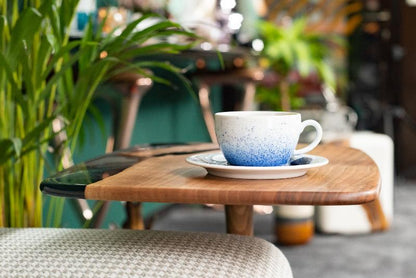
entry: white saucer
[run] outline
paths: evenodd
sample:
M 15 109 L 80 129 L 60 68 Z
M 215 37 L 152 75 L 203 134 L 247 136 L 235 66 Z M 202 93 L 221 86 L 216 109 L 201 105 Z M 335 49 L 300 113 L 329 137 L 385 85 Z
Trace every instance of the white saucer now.
M 239 166 L 229 165 L 221 152 L 216 152 L 214 153 L 205 153 L 193 155 L 187 158 L 186 161 L 190 164 L 203 167 L 207 170 L 209 174 L 221 177 L 243 179 L 280 179 L 298 177 L 304 175 L 307 171 L 309 169 L 322 166 L 328 164 L 328 159 L 324 157 L 312 155 L 302 155 L 291 160 L 296 160 L 300 158 L 304 158 L 308 160 L 307 164 L 290 165 L 267 167 Z

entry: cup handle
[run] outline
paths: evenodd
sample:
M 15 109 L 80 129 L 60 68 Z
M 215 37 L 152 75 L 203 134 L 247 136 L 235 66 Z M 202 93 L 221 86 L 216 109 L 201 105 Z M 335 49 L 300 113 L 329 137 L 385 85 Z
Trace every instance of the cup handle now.
M 322 128 L 320 124 L 317 121 L 313 120 L 306 120 L 302 122 L 301 123 L 301 128 L 300 133 L 302 133 L 306 126 L 313 126 L 315 129 L 317 134 L 316 135 L 315 139 L 307 146 L 298 150 L 296 150 L 294 151 L 294 155 L 298 155 L 306 153 L 310 151 L 316 147 L 318 145 L 322 138 Z

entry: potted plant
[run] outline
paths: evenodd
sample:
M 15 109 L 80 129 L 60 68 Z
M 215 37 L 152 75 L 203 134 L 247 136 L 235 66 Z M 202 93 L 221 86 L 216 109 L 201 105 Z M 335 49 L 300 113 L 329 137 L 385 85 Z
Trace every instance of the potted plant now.
M 312 88 L 319 90 L 323 87 L 329 88 L 333 91 L 342 92 L 347 86 L 346 64 L 347 38 L 362 21 L 361 11 L 363 7 L 362 1 L 350 1 L 344 0 L 328 2 L 323 0 L 309 1 L 297 0 L 293 1 L 282 1 L 268 9 L 265 19 L 259 25 L 259 34 L 264 41 L 265 46 L 261 54 L 263 67 L 275 75 L 271 80 L 272 84 L 268 84 L 259 88 L 258 99 L 270 106 L 269 109 L 283 109 L 298 108 L 303 105 L 303 99 L 297 97 L 297 93 L 301 91 L 305 93 Z
M 279 25 L 266 21 L 261 21 L 259 25 L 259 33 L 264 43 L 264 47 L 260 54 L 261 66 L 271 73 L 273 77 L 271 83 L 259 87 L 257 96 L 260 102 L 264 102 L 270 105 L 271 109 L 279 110 L 282 109 L 287 111 L 291 109 L 292 105 L 299 106 L 299 100 L 295 97 L 302 80 L 315 75 L 319 82 L 333 88 L 335 87 L 335 70 L 330 64 L 330 46 L 329 42 L 334 38 L 329 35 L 325 35 L 318 33 L 307 31 L 307 20 L 304 16 L 293 20 L 287 19 L 285 25 Z
M 12 1 L 0 0 L 0 165 L 0 227 L 42 226 L 42 198 L 39 188 L 43 175 L 49 143 L 57 133 L 65 131 L 70 139 L 66 144 L 72 151 L 75 147 L 82 123 L 97 87 L 113 75 L 132 70 L 160 82 L 169 83 L 165 80 L 152 75 L 146 68 L 153 67 L 161 68 L 181 76 L 179 70 L 167 63 L 139 60 L 146 55 L 163 52 L 176 53 L 191 46 L 192 42 L 181 44 L 169 43 L 165 38 L 174 35 L 193 37 L 193 34 L 182 29 L 179 25 L 162 18 L 156 23 L 143 29 L 137 30 L 138 26 L 147 18 L 154 15 L 146 15 L 128 24 L 119 36 L 102 35 L 102 23 L 94 29 L 92 19 L 87 27 L 82 38 L 78 40 L 70 40 L 69 35 L 70 24 L 77 6 L 78 0 Z M 51 126 L 52 121 L 58 117 L 64 120 L 63 128 L 55 132 Z M 64 202 L 60 201 L 54 210 L 58 214 L 54 225 L 59 225 L 59 213 Z M 78 73 L 74 75 L 74 67 Z

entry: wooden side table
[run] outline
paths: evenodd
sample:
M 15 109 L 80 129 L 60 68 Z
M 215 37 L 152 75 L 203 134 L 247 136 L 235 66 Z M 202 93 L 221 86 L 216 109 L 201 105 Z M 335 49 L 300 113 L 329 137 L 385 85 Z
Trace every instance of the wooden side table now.
M 276 205 L 280 204 L 295 205 L 340 205 L 368 203 L 376 199 L 379 193 L 381 184 L 378 168 L 372 159 L 359 150 L 341 146 L 323 145 L 317 147 L 312 153 L 329 159 L 329 165 L 309 170 L 303 177 L 275 180 L 252 180 L 232 179 L 210 176 L 204 168 L 187 164 L 185 158 L 196 151 L 212 149 L 213 145 L 203 145 L 179 146 L 163 149 L 140 149 L 114 153 L 73 167 L 43 181 L 40 188 L 44 193 L 58 196 L 75 197 L 97 200 L 115 200 L 135 202 L 156 202 L 202 204 L 209 203 L 226 205 L 227 232 L 235 234 L 253 235 L 253 205 Z
M 209 97 L 210 91 L 210 87 L 214 84 L 244 84 L 244 91 L 243 110 L 250 110 L 253 103 L 255 91 L 254 83 L 263 78 L 262 71 L 258 69 L 247 69 L 245 64 L 248 54 L 246 50 L 238 49 L 234 49 L 220 53 L 223 59 L 224 69 L 210 70 L 208 64 L 214 60 L 219 60 L 219 54 L 215 51 L 206 51 L 199 49 L 194 49 L 185 51 L 179 54 L 164 54 L 151 57 L 155 60 L 168 61 L 181 67 L 187 64 L 194 64 L 196 71 L 190 76 L 198 83 L 198 92 L 202 114 L 212 142 L 216 142 L 214 127 L 214 121 Z M 121 105 L 117 110 L 117 127 L 115 131 L 115 138 L 109 138 L 107 145 L 107 150 L 116 150 L 128 148 L 130 145 L 134 124 L 137 119 L 138 110 L 142 99 L 145 94 L 152 85 L 151 79 L 133 72 L 126 72 L 113 77 L 110 81 L 117 86 L 122 94 L 122 100 Z M 137 203 L 127 203 L 126 208 L 127 214 L 132 216 L 135 215 L 139 220 L 133 221 L 131 216 L 129 222 L 124 224 L 127 227 L 139 229 L 143 227 L 143 223 L 140 211 L 142 206 Z M 102 219 L 107 209 L 109 204 L 105 203 L 102 207 L 98 219 Z M 96 223 L 100 224 L 101 220 Z

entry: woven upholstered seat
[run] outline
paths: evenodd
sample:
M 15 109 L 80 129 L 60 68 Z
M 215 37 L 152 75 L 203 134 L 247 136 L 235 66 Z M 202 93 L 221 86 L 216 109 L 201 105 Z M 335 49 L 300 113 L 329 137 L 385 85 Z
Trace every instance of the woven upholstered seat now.
M 239 277 L 292 277 L 291 269 L 287 260 L 280 250 L 270 243 L 261 239 L 253 237 L 211 233 L 122 230 L 63 229 L 35 228 L 24 228 L 22 229 L 0 229 L 0 277 Z

